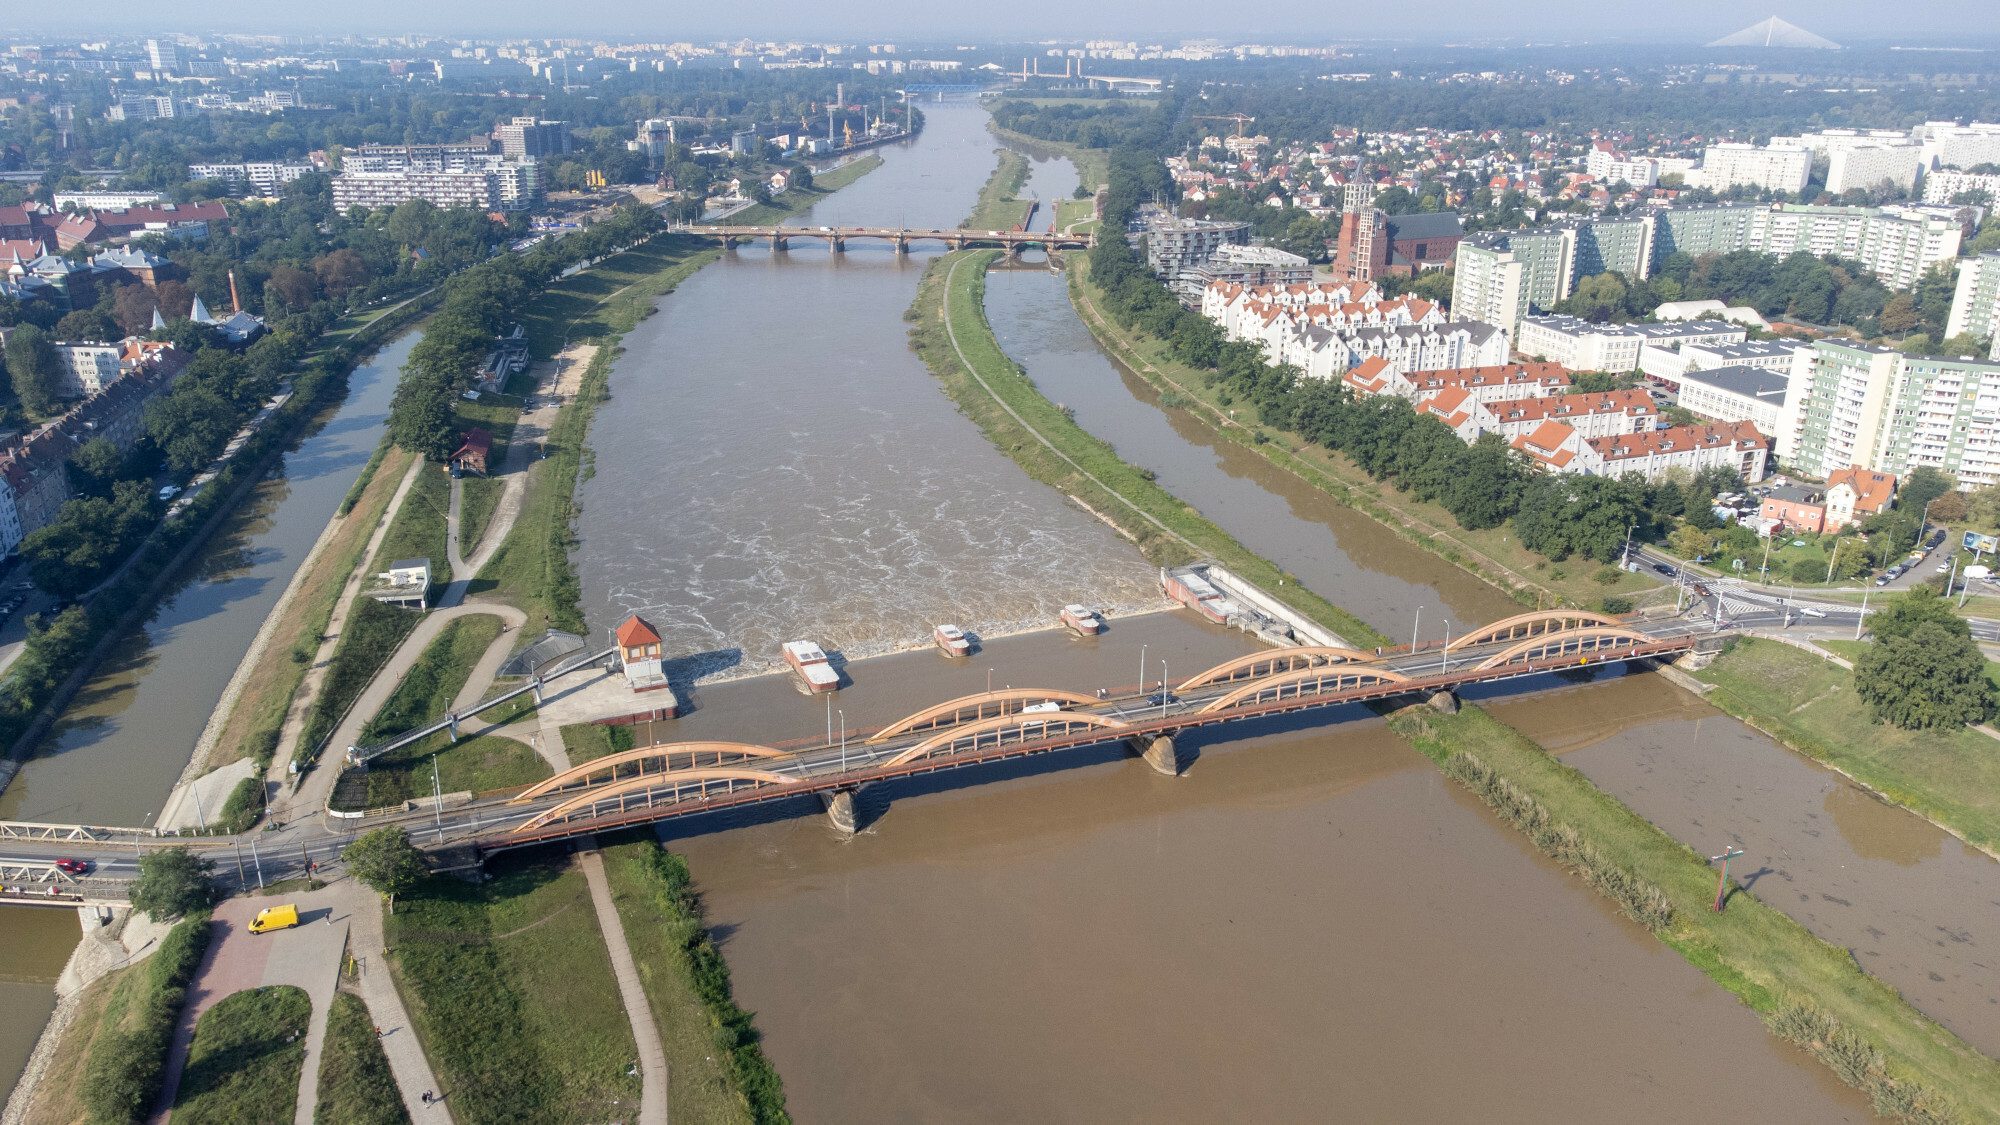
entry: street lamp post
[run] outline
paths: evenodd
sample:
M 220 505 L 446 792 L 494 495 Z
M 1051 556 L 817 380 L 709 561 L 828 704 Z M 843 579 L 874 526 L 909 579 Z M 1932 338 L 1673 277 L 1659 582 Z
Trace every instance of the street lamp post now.
M 1162 691 L 1161 695 L 1162 719 L 1167 718 L 1167 708 L 1170 696 L 1168 685 L 1168 677 L 1167 664 L 1163 659 L 1162 664 Z
M 1139 678 L 1138 683 L 1140 692 L 1143 693 L 1144 687 L 1144 675 L 1145 657 L 1148 645 L 1142 644 L 1139 659 Z
M 1422 604 L 1417 607 L 1413 621 L 1412 652 L 1416 651 L 1421 616 Z
M 1636 523 L 1628 526 L 1628 532 L 1623 551 L 1621 555 L 1621 565 L 1630 566 L 1631 538 L 1636 529 Z

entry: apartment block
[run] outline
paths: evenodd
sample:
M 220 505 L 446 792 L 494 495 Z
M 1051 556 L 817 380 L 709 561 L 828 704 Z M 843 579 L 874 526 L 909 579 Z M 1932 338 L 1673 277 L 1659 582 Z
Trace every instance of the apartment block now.
M 1728 322 L 1708 320 L 1653 324 L 1620 325 L 1590 322 L 1570 315 L 1529 316 L 1522 321 L 1515 347 L 1523 355 L 1536 356 L 1574 370 L 1590 370 L 1622 373 L 1640 368 L 1642 352 L 1683 346 L 1740 343 L 1748 337 L 1745 328 Z
M 220 180 L 230 184 L 234 191 L 249 190 L 262 197 L 273 197 L 281 193 L 284 185 L 316 170 L 312 164 L 303 162 L 245 162 L 235 163 L 190 165 L 188 171 L 190 180 Z
M 1961 126 L 1953 122 L 1928 122 L 1913 129 L 1912 136 L 1921 146 L 1921 160 L 1927 168 L 1969 168 L 1986 163 L 2000 163 L 2000 124 L 1976 122 Z
M 1945 331 L 1947 338 L 1966 333 L 1989 340 L 1988 358 L 2000 360 L 2000 251 L 1990 251 L 1960 263 L 1957 284 Z
M 392 207 L 414 199 L 424 199 L 441 208 L 467 206 L 489 211 L 529 210 L 540 195 L 539 166 L 533 161 L 516 162 L 493 160 L 483 166 L 454 171 L 343 172 L 332 179 L 333 206 L 342 214 L 357 206 L 370 210 Z
M 1748 422 L 1761 433 L 1773 437 L 1777 455 L 1785 458 L 1797 439 L 1795 434 L 1788 437 L 1785 406 L 1791 387 L 1790 373 L 1745 365 L 1689 371 L 1681 385 L 1678 405 L 1696 415 L 1717 422 Z
M 1823 479 L 1831 473 L 1855 465 L 1886 471 L 1875 459 L 1893 386 L 1903 357 L 1895 350 L 1847 341 L 1816 341 L 1814 362 L 1791 396 L 1797 417 L 1798 442 L 1792 465 L 1802 475 Z
M 1830 155 L 1826 190 L 1838 194 L 1855 189 L 1872 189 L 1885 183 L 1896 190 L 1914 191 L 1921 168 L 1920 150 L 1914 145 L 1903 143 L 1890 145 L 1867 145 L 1841 149 Z
M 57 342 L 54 347 L 63 371 L 60 392 L 61 397 L 83 397 L 96 394 L 119 376 L 123 345 L 117 344 Z
M 531 116 L 515 117 L 494 129 L 494 136 L 503 155 L 517 159 L 566 154 L 572 152 L 572 138 L 567 122 L 541 120 Z
M 1966 193 L 1978 191 L 1985 192 L 1990 200 L 2000 201 L 2000 173 L 1975 173 L 1943 169 L 1927 172 L 1924 177 L 1922 199 L 1925 204 L 1950 205 L 1954 199 Z
M 1741 185 L 1796 194 L 1803 191 L 1809 182 L 1814 153 L 1808 148 L 1777 145 L 1762 147 L 1744 143 L 1722 143 L 1705 149 L 1701 170 L 1700 186 L 1716 190 Z
M 1903 356 L 1889 389 L 1875 456 L 1862 464 L 1878 471 L 1904 475 L 1921 466 L 1931 466 L 1958 478 L 1961 488 L 1972 489 L 2000 483 L 2000 361 L 1966 359 L 1945 359 Z

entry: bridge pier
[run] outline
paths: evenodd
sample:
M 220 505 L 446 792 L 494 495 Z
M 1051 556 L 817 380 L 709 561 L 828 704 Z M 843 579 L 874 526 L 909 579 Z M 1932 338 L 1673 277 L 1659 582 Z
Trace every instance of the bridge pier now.
M 1157 772 L 1167 776 L 1178 776 L 1180 769 L 1179 761 L 1172 734 L 1162 734 L 1155 736 L 1138 735 L 1127 740 L 1127 744 L 1137 753 Z
M 897 237 L 894 243 L 895 254 L 899 257 L 907 257 L 910 252 L 909 247 L 909 240 L 904 237 Z
M 848 836 L 856 834 L 859 824 L 855 803 L 855 789 L 841 789 L 832 791 L 821 791 L 819 795 L 829 820 L 837 830 Z
M 729 235 L 723 235 L 721 238 L 722 245 L 725 250 L 732 250 L 738 245 L 738 240 L 735 236 Z
M 789 251 L 789 238 L 786 237 L 774 236 L 771 241 L 771 245 L 774 252 L 779 251 Z
M 1455 694 L 1449 690 L 1442 690 L 1431 695 L 1427 701 L 1432 708 L 1444 714 L 1455 714 L 1459 711 L 1460 703 Z
M 837 237 L 833 237 L 829 239 L 829 245 L 831 253 L 844 253 L 846 248 L 844 238 Z

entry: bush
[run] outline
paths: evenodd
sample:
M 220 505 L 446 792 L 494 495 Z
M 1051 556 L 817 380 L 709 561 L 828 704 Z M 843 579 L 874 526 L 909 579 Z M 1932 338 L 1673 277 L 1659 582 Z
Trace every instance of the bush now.
M 1610 615 L 1620 615 L 1631 613 L 1635 607 L 1634 601 L 1630 598 L 1619 596 L 1606 596 L 1600 600 L 1601 612 Z
M 1597 569 L 1592 575 L 1592 580 L 1601 585 L 1612 585 L 1618 583 L 1625 572 L 1615 564 L 1607 564 Z
M 127 1021 L 132 1025 L 105 1033 L 91 1046 L 79 1092 L 95 1123 L 135 1123 L 147 1120 L 159 1096 L 173 1028 L 185 998 L 185 990 L 197 970 L 209 940 L 209 917 L 204 913 L 191 915 L 169 932 L 146 967 L 145 990 Z
M 211 862 L 194 854 L 184 847 L 174 847 L 143 855 L 140 860 L 140 875 L 132 885 L 130 896 L 133 909 L 147 913 L 156 921 L 171 921 L 207 908 L 215 901 L 215 891 L 210 879 Z

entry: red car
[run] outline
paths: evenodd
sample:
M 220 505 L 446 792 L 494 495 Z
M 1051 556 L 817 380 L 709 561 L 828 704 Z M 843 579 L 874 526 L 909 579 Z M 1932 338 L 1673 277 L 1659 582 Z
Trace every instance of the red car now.
M 73 876 L 80 876 L 87 875 L 91 869 L 91 865 L 89 861 L 71 858 L 57 859 L 54 865 L 58 870 Z

